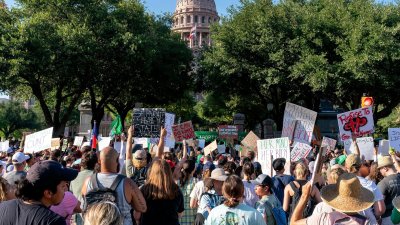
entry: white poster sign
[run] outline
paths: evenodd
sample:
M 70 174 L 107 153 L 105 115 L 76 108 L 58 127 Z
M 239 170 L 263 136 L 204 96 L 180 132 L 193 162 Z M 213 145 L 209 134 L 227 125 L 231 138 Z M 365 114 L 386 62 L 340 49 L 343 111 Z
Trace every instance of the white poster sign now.
M 113 146 L 116 151 L 121 154 L 125 157 L 126 147 L 126 142 L 114 142 L 114 146 Z
M 217 150 L 218 148 L 218 153 L 223 154 L 225 154 L 226 148 L 225 144 L 221 144 L 223 145 L 218 145 Z
M 110 146 L 111 137 L 102 137 L 100 141 L 98 143 L 99 151 L 101 151 L 105 148 Z
M 389 128 L 388 131 L 389 135 L 390 147 L 394 148 L 396 151 L 400 151 L 400 128 Z
M 208 145 L 204 148 L 204 155 L 206 156 L 208 155 L 216 149 L 218 148 L 218 145 L 216 140 L 213 141 L 213 142 Z
M 24 150 L 25 153 L 33 153 L 41 151 L 47 149 L 51 148 L 52 135 L 53 131 L 53 127 L 31 134 L 26 136 Z
M 9 141 L 7 140 L 8 141 L 0 142 L 0 152 L 7 152 L 7 151 L 9 147 Z
M 285 174 L 290 174 L 290 155 L 289 138 L 285 137 L 285 138 L 268 139 L 262 140 L 257 140 L 258 157 L 258 161 L 261 165 L 263 174 L 266 174 L 272 177 L 274 174 L 272 167 L 272 163 L 274 159 L 279 158 L 285 158 L 287 162 L 285 166 Z
M 323 137 L 321 147 L 327 147 L 327 150 L 334 150 L 336 146 L 337 140 L 331 138 L 325 137 Z
M 360 151 L 361 157 L 365 159 L 366 160 L 374 160 L 374 142 L 372 137 L 364 137 L 362 138 L 357 138 L 356 140 L 358 147 Z M 349 140 L 344 141 L 344 147 L 346 151 L 348 154 L 353 153 L 354 153 L 354 146 L 351 139 L 347 139 Z
M 73 145 L 76 146 L 81 146 L 83 142 L 84 138 L 83 136 L 75 136 Z
M 367 108 L 362 108 L 343 113 L 337 115 L 339 129 L 340 135 L 340 139 L 343 141 L 347 140 L 351 140 L 352 133 L 357 137 L 361 137 L 365 135 L 372 134 L 374 131 L 374 124 L 372 106 Z
M 389 155 L 389 150 L 390 144 L 389 140 L 380 140 L 379 143 L 379 154 L 385 156 L 385 155 Z
M 295 144 L 291 152 L 291 162 L 295 162 L 303 158 L 306 158 L 309 154 L 312 149 L 312 148 L 310 145 L 298 142 L 298 143 Z
M 173 135 L 172 126 L 174 125 L 175 115 L 176 114 L 169 113 L 165 113 L 165 124 L 164 126 L 167 132 L 167 134 L 165 138 L 165 146 L 170 148 L 174 148 L 175 146 L 175 140 Z

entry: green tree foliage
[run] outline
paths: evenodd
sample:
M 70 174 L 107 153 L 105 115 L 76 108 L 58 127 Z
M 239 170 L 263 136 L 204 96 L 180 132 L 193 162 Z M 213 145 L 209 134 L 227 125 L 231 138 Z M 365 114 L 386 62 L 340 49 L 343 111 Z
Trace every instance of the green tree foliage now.
M 240 7 L 231 9 L 229 16 L 223 19 L 221 25 L 213 26 L 213 36 L 214 46 L 204 54 L 202 69 L 211 85 L 206 88 L 227 99 L 238 99 L 236 104 L 231 104 L 226 113 L 241 112 L 246 114 L 251 125 L 266 118 L 267 111 L 265 110 L 267 103 L 274 103 L 273 118 L 281 122 L 286 101 L 297 103 L 303 101 L 305 107 L 318 111 L 321 98 L 327 99 L 347 111 L 359 107 L 361 96 L 365 93 L 375 98 L 376 109 L 381 109 L 375 113 L 376 119 L 382 118 L 390 114 L 393 108 L 399 104 L 400 93 L 397 89 L 400 83 L 400 40 L 400 11 L 398 5 L 382 5 L 369 0 L 336 1 L 324 0 L 298 1 L 294 0 L 284 0 L 275 4 L 269 0 L 243 0 Z
M 7 138 L 13 133 L 18 130 L 23 129 L 35 129 L 39 128 L 39 124 L 37 122 L 37 116 L 32 110 L 23 108 L 20 102 L 6 102 L 4 103 L 0 103 L 0 132 Z

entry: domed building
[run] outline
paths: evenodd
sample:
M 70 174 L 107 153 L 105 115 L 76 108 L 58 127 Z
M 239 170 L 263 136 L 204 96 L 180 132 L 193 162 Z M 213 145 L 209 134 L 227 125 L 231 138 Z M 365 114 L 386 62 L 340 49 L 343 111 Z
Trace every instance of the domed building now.
M 174 31 L 181 34 L 181 38 L 186 42 L 190 48 L 196 48 L 208 45 L 211 45 L 210 32 L 210 25 L 219 21 L 219 18 L 214 0 L 177 0 L 176 9 L 173 16 L 174 22 L 172 29 Z

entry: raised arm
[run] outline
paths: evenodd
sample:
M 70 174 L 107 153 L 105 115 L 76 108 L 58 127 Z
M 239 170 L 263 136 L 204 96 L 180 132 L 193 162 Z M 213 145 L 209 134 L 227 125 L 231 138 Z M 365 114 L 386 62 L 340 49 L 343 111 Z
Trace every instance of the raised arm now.
M 353 133 L 352 136 L 352 143 L 354 147 L 354 152 L 352 153 L 359 155 L 360 155 L 360 151 L 357 143 L 357 138 Z
M 126 151 L 126 161 L 131 160 L 133 159 L 132 154 L 132 139 L 134 131 L 134 129 L 133 125 L 129 127 L 128 132 L 127 142 Z
M 180 161 L 185 161 L 187 158 L 187 146 L 188 148 L 186 141 L 187 140 L 183 140 L 182 142 L 183 148 L 182 160 Z
M 164 139 L 165 139 L 167 133 L 166 129 L 162 127 L 161 130 L 160 138 L 158 146 L 158 150 L 157 150 L 155 158 L 161 158 L 163 157 L 165 141 Z

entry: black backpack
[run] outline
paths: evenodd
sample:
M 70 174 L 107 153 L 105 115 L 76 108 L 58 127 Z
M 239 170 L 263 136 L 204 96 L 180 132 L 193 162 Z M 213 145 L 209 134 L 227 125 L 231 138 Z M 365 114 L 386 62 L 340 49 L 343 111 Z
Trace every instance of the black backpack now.
M 301 197 L 302 193 L 302 186 L 305 185 L 298 181 L 296 182 L 300 184 L 300 186 L 298 189 L 294 183 L 294 181 L 293 181 L 289 183 L 294 192 L 294 194 L 292 198 L 290 210 L 290 216 L 292 215 L 295 208 Z M 312 215 L 314 209 L 316 204 L 313 198 L 314 197 L 310 197 L 304 210 L 303 211 L 303 218 L 306 218 Z
M 99 188 L 97 177 L 97 173 L 94 173 L 91 177 L 91 181 L 93 188 L 93 189 L 86 193 L 84 199 L 83 212 L 86 212 L 89 206 L 93 204 L 105 201 L 113 202 L 113 203 L 117 204 L 117 194 L 115 191 L 117 187 L 122 180 L 124 180 L 125 176 L 118 174 L 114 181 L 113 182 L 110 188 Z
M 138 187 L 141 187 L 145 183 L 147 175 L 147 171 L 148 167 L 147 166 L 145 167 L 140 169 L 136 169 L 134 166 L 132 169 L 132 174 L 131 179 L 135 182 Z

